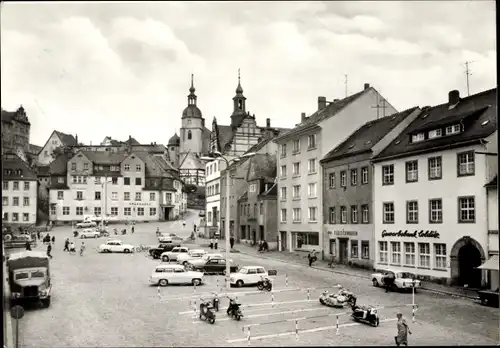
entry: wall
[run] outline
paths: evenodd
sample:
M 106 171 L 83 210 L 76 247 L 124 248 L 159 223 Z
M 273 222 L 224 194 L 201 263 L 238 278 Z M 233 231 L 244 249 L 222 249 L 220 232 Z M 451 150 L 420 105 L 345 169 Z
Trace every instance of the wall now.
M 246 152 L 251 147 L 258 143 L 261 136 L 261 130 L 257 125 L 255 119 L 245 118 L 242 123 L 235 131 L 232 143 L 231 150 L 227 153 L 234 156 L 240 156 Z
M 180 153 L 182 159 L 182 154 L 185 154 L 190 151 L 192 153 L 201 153 L 203 144 L 203 119 L 199 118 L 182 118 L 182 127 L 180 130 Z M 192 138 L 188 140 L 188 132 L 191 131 Z
M 2 198 L 7 197 L 8 199 L 8 205 L 3 205 L 2 212 L 3 217 L 8 214 L 7 220 L 3 219 L 3 223 L 26 225 L 35 224 L 37 215 L 37 182 L 33 180 L 32 181 L 3 181 L 9 184 L 7 189 L 2 189 Z M 13 197 L 19 197 L 19 206 L 13 206 Z M 25 207 L 24 204 L 24 197 L 29 197 L 29 205 Z M 19 190 L 13 190 L 14 182 L 19 182 Z M 13 213 L 18 213 L 18 221 L 13 221 L 12 219 Z M 29 182 L 29 190 L 24 190 L 24 182 Z M 28 221 L 23 221 L 23 214 L 28 214 Z
M 53 159 L 52 155 L 55 149 L 60 146 L 62 145 L 62 143 L 59 137 L 56 132 L 53 132 L 42 150 L 38 155 L 38 161 L 39 165 L 43 165 L 41 166 L 47 165 L 53 161 Z

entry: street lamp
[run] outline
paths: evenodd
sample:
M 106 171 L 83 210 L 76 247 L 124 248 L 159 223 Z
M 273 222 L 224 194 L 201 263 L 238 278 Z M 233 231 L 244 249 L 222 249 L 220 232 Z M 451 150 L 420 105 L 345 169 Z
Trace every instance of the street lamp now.
M 102 190 L 103 191 L 104 191 L 103 209 L 101 211 L 101 229 L 104 230 L 104 215 L 106 214 L 107 208 L 107 183 L 112 181 L 113 180 L 109 181 L 108 177 L 106 175 L 104 182 L 102 182 L 100 183 Z M 106 189 L 105 187 L 106 185 Z
M 229 279 L 230 275 L 230 263 L 229 259 L 230 247 L 230 205 L 229 201 L 230 197 L 230 174 L 229 167 L 231 162 L 238 162 L 242 159 L 252 157 L 256 155 L 256 153 L 246 153 L 239 157 L 232 159 L 228 159 L 223 156 L 219 151 L 214 151 L 208 156 L 204 156 L 199 159 L 206 161 L 212 161 L 218 158 L 224 160 L 226 163 L 226 212 L 225 231 L 226 229 L 225 238 L 225 246 L 226 250 L 225 254 L 226 268 L 225 276 L 226 280 L 226 288 L 229 289 L 230 287 L 230 283 Z

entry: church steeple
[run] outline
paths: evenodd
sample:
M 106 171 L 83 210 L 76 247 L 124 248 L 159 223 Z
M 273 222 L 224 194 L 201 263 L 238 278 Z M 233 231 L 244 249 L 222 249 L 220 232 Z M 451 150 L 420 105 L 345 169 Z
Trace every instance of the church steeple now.
M 233 110 L 232 117 L 231 115 L 233 125 L 236 125 L 240 119 L 239 115 L 240 116 L 245 115 L 246 111 L 246 107 L 245 103 L 246 99 L 243 94 L 243 89 L 241 85 L 240 70 L 239 68 L 238 70 L 238 85 L 236 89 L 236 94 L 233 98 L 234 107 Z
M 188 96 L 188 106 L 191 105 L 196 105 L 197 96 L 195 94 L 194 81 L 194 76 L 192 73 L 191 78 L 191 85 L 190 90 L 189 88 L 190 93 Z

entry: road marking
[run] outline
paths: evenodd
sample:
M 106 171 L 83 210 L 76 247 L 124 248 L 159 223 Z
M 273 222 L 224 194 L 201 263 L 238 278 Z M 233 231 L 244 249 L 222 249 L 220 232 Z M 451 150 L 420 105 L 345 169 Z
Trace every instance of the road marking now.
M 290 331 L 286 332 L 274 334 L 251 337 L 250 336 L 250 340 L 262 340 L 270 338 L 280 337 L 294 335 L 298 333 L 295 331 Z M 319 327 L 312 329 L 302 330 L 298 330 L 299 333 L 311 333 L 330 330 L 337 329 L 336 325 L 332 326 Z M 248 341 L 248 337 L 245 338 L 228 340 L 227 339 L 226 343 L 235 343 L 244 342 Z M 351 323 L 339 325 L 338 327 L 349 327 L 353 326 L 366 325 L 366 324 L 359 323 L 355 322 L 356 323 Z M 380 322 L 385 322 L 396 321 L 398 318 L 392 318 L 388 319 L 380 320 Z
M 209 292 L 198 294 L 193 294 L 189 296 L 177 297 L 168 298 L 166 295 L 162 295 L 162 300 L 164 301 L 187 300 L 195 298 L 212 296 L 216 293 L 218 297 L 238 296 L 255 295 L 267 295 L 265 294 L 271 295 L 272 293 L 276 293 L 298 291 L 303 291 L 308 289 L 292 288 L 288 289 L 287 287 L 283 289 L 277 289 L 270 292 L 264 291 L 252 291 L 244 292 L 246 291 L 222 292 L 218 292 L 214 291 L 209 293 Z M 324 289 L 324 287 L 320 288 L 311 288 L 308 290 Z
M 299 303 L 312 302 L 316 302 L 316 300 L 300 300 L 296 301 L 290 301 L 278 302 L 274 302 L 274 305 L 286 304 Z M 262 303 L 254 304 L 242 305 L 241 307 L 247 308 L 265 306 L 269 306 L 273 303 L 270 302 L 268 303 Z M 192 314 L 192 309 L 191 311 L 179 312 L 180 315 Z M 227 307 L 221 307 L 220 310 L 227 309 Z

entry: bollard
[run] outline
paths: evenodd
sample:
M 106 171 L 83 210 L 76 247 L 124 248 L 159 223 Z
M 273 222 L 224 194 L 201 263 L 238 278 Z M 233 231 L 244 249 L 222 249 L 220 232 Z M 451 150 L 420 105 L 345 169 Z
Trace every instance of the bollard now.
M 285 287 L 288 287 L 288 277 L 286 273 L 285 276 Z
M 193 293 L 196 294 L 196 286 L 197 288 L 196 282 L 194 282 Z
M 309 302 L 310 298 L 310 291 L 308 288 L 307 293 L 307 299 Z
M 197 301 L 195 298 L 194 303 L 194 308 L 193 306 L 194 312 L 193 323 L 197 322 L 196 321 L 197 315 Z
M 413 305 L 412 308 L 412 322 L 415 323 L 415 305 Z
M 338 336 L 339 332 L 339 317 L 337 314 L 336 319 L 336 333 Z
M 412 294 L 412 321 L 414 324 L 415 320 L 415 281 L 413 281 Z
M 295 327 L 296 339 L 298 342 L 299 338 L 299 333 L 298 324 L 298 320 L 295 320 Z
M 219 288 L 219 277 L 217 274 L 216 281 L 216 287 Z
M 161 290 L 160 286 L 157 287 L 157 291 L 158 297 L 162 298 L 161 297 Z
M 271 293 L 271 300 L 272 308 L 274 308 L 274 295 L 275 294 Z
M 247 338 L 248 346 L 250 346 L 251 342 L 251 331 L 250 326 L 248 326 L 247 331 Z

